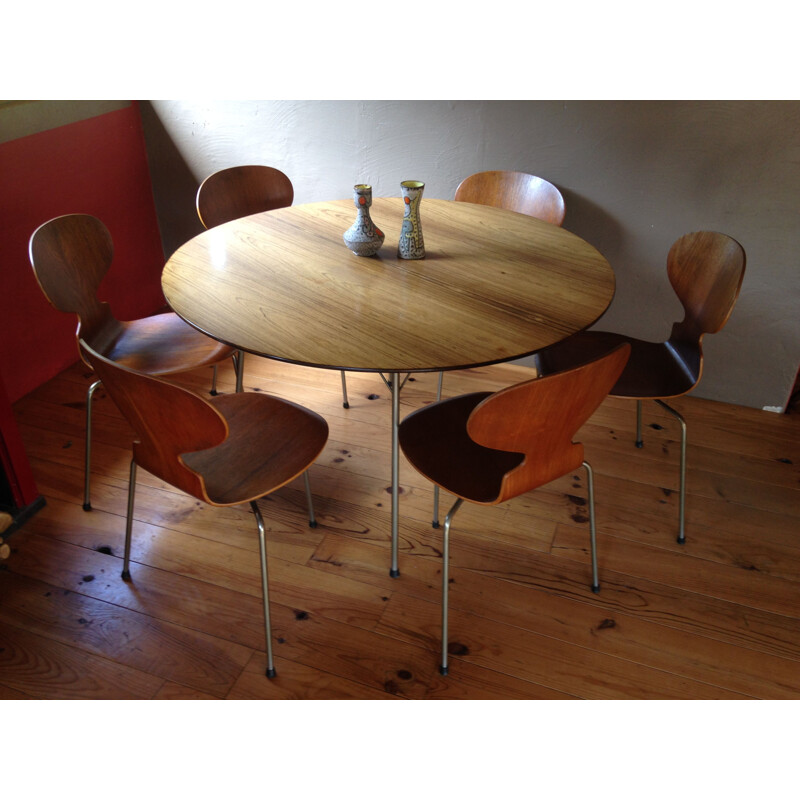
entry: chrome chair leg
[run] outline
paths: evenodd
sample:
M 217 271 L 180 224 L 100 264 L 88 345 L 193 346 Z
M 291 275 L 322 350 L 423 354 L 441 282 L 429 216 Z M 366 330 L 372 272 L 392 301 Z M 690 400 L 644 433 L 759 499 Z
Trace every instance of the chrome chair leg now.
M 434 485 L 433 515 L 432 526 L 435 529 L 439 528 L 439 499 L 440 489 L 438 485 Z M 438 384 L 436 400 L 437 402 L 441 400 L 443 381 L 443 372 L 439 372 Z
M 587 481 L 590 523 L 590 539 L 592 571 L 592 581 L 591 588 L 594 593 L 598 593 L 600 589 L 596 545 L 596 531 L 593 470 L 588 462 L 584 461 L 583 464 L 587 474 Z
M 686 472 L 687 432 L 687 428 L 685 420 L 677 411 L 661 400 L 657 398 L 656 402 L 678 420 L 681 428 L 680 478 L 679 491 L 679 530 L 677 541 L 680 545 L 685 543 L 685 506 Z
M 238 393 L 243 391 L 243 377 L 244 355 L 243 351 L 237 350 L 231 355 L 236 373 L 236 387 L 235 391 Z M 217 384 L 218 369 L 215 363 L 212 368 L 213 369 L 212 386 L 210 393 L 213 397 L 218 395 Z
M 449 535 L 452 519 L 463 503 L 463 498 L 458 498 L 446 516 L 443 533 L 442 596 L 442 630 L 440 674 L 448 675 L 448 600 L 449 578 Z
M 130 467 L 126 525 L 126 532 L 124 548 L 123 570 L 121 576 L 124 581 L 131 581 L 130 568 L 130 558 L 133 516 L 137 466 L 132 458 Z
M 345 371 L 341 371 L 342 390 L 343 398 L 343 408 L 348 409 L 350 408 L 348 399 L 347 392 L 346 380 Z
M 256 502 L 251 500 L 250 505 L 253 511 L 258 527 L 262 590 L 264 619 L 266 642 L 267 663 L 266 676 L 273 679 L 276 675 L 273 658 L 271 625 L 269 609 L 269 596 L 265 528 L 262 516 Z
M 233 357 L 236 370 L 236 387 L 235 391 L 240 394 L 243 390 L 243 380 L 244 358 L 244 352 L 238 349 Z
M 91 459 L 91 432 L 92 410 L 92 400 L 94 392 L 101 382 L 100 380 L 96 380 L 90 386 L 87 392 L 86 411 L 85 463 L 84 490 L 84 495 L 83 510 L 88 511 L 92 510 L 90 499 L 90 481 Z
M 309 527 L 314 528 L 318 527 L 314 512 L 312 495 L 310 485 L 308 470 L 304 471 L 304 477 L 305 489 L 309 513 Z

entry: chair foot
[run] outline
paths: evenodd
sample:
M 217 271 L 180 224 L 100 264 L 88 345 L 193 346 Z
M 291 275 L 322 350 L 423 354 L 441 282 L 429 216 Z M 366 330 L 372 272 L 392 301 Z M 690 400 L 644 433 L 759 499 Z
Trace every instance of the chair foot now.
M 343 408 L 345 409 L 349 409 L 350 407 L 348 402 L 343 402 Z
M 439 669 L 440 675 L 447 676 L 449 672 L 449 668 L 446 666 L 441 666 L 440 664 Z
M 400 573 L 399 569 L 390 569 L 390 577 L 395 578 L 399 577 Z
M 685 544 L 685 536 L 678 536 L 676 540 L 678 544 L 683 545 Z
M 592 585 L 591 588 L 592 592 L 596 594 L 598 594 L 600 592 L 600 588 L 599 584 L 597 585 Z
M 440 526 L 440 524 L 438 520 L 433 520 L 431 524 L 434 529 L 438 529 Z
M 317 523 L 316 520 L 309 522 L 309 527 L 311 528 L 315 528 L 317 527 Z
M 209 391 L 209 394 L 213 396 L 217 396 L 219 393 L 217 390 L 213 389 Z
M 644 448 L 643 447 L 643 442 L 642 440 L 638 440 L 635 442 L 635 446 L 640 449 Z
M 126 570 L 122 570 L 121 577 L 123 581 L 129 582 L 132 580 L 130 571 Z
M 265 675 L 266 673 L 266 677 L 271 679 L 276 677 L 276 671 L 274 667 L 267 669 Z
M 82 506 L 83 510 L 88 512 L 92 510 L 92 508 L 91 503 L 84 503 Z

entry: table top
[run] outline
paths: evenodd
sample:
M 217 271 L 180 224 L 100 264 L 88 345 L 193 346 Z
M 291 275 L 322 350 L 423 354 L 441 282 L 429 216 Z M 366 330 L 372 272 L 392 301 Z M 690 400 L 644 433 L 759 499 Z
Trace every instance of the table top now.
M 611 266 L 595 248 L 566 230 L 522 214 L 464 202 L 423 199 L 419 210 L 427 257 L 420 260 L 401 260 L 396 254 L 403 214 L 403 200 L 376 197 L 370 210 L 373 221 L 387 235 L 381 250 L 373 257 L 354 256 L 341 239 L 356 217 L 352 199 L 299 205 L 245 217 L 205 231 L 176 250 L 162 273 L 162 289 L 171 308 L 191 325 L 217 339 L 244 351 L 294 363 L 352 371 L 408 372 L 448 370 L 497 363 L 528 355 L 591 325 L 603 314 L 613 297 L 615 282 Z

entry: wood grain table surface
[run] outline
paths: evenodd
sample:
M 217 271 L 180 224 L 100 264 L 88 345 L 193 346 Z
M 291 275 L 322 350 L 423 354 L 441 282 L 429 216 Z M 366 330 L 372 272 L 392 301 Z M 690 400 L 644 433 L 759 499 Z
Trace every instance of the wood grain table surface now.
M 594 323 L 608 307 L 614 292 L 614 273 L 605 258 L 592 246 L 570 232 L 527 216 L 482 205 L 433 199 L 423 200 L 420 211 L 427 257 L 416 261 L 398 259 L 397 246 L 403 214 L 402 198 L 376 198 L 370 211 L 374 222 L 387 235 L 383 247 L 374 257 L 356 257 L 346 247 L 341 236 L 356 218 L 352 199 L 299 205 L 242 218 L 205 231 L 180 247 L 164 266 L 162 285 L 168 304 L 191 325 L 221 341 L 251 353 L 305 365 L 357 371 L 400 372 L 447 370 L 500 362 L 528 355 Z

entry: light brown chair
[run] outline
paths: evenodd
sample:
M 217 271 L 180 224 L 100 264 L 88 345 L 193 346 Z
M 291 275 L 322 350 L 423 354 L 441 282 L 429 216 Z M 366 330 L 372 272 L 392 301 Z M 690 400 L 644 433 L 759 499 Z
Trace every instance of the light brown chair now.
M 554 185 L 539 177 L 525 173 L 513 171 L 488 171 L 474 174 L 463 180 L 456 190 L 455 200 L 492 206 L 529 215 L 558 226 L 562 225 L 565 214 L 565 205 L 562 195 Z
M 577 334 L 539 353 L 539 363 L 542 374 L 559 372 L 623 341 L 631 345 L 631 357 L 619 380 L 610 391 L 611 396 L 637 399 L 637 447 L 642 447 L 642 400 L 653 399 L 680 422 L 681 434 L 678 543 L 685 543 L 686 452 L 687 438 L 686 423 L 682 416 L 664 401 L 685 394 L 694 388 L 701 378 L 703 366 L 702 338 L 704 334 L 718 332 L 726 323 L 737 299 L 744 276 L 746 257 L 741 244 L 725 234 L 707 231 L 685 234 L 672 245 L 667 258 L 667 270 L 670 282 L 684 308 L 684 319 L 674 324 L 669 339 L 664 342 L 649 342 L 616 333 L 590 331 Z
M 441 674 L 448 672 L 448 588 L 449 538 L 452 519 L 464 501 L 487 505 L 498 504 L 557 479 L 584 465 L 587 475 L 593 591 L 599 591 L 596 543 L 593 472 L 584 457 L 583 445 L 571 441 L 577 431 L 595 411 L 621 373 L 628 358 L 631 346 L 623 344 L 601 358 L 565 372 L 524 382 L 494 393 L 484 392 L 468 394 L 437 402 L 411 413 L 400 424 L 399 441 L 406 458 L 422 475 L 458 498 L 446 516 L 443 530 Z
M 476 173 L 464 179 L 456 189 L 454 200 L 491 206 L 528 215 L 557 226 L 561 226 L 565 215 L 565 205 L 562 195 L 554 185 L 539 177 L 522 172 L 501 170 Z M 433 528 L 439 528 L 438 499 L 438 488 L 434 493 Z M 440 371 L 436 399 L 441 399 L 443 384 L 443 374 Z
M 193 329 L 175 314 L 170 312 L 130 321 L 120 321 L 115 318 L 108 303 L 99 301 L 97 294 L 99 285 L 111 266 L 113 255 L 112 239 L 105 225 L 98 218 L 85 214 L 71 214 L 52 219 L 36 229 L 29 240 L 29 255 L 35 277 L 47 300 L 59 311 L 78 314 L 77 339 L 82 338 L 101 354 L 128 367 L 154 375 L 167 375 L 185 372 L 210 365 L 215 367 L 212 394 L 216 394 L 216 364 L 232 356 L 237 368 L 237 385 L 241 380 L 241 361 L 236 359 L 236 351 Z M 86 415 L 84 510 L 91 510 L 90 487 L 92 397 L 101 381 L 92 382 L 87 392 Z
M 293 186 L 288 176 L 276 168 L 264 165 L 243 165 L 222 169 L 210 175 L 201 183 L 196 196 L 197 213 L 203 225 L 208 229 L 242 217 L 275 209 L 291 206 L 294 196 Z M 341 375 L 344 408 L 349 408 L 345 374 L 342 370 Z
M 130 473 L 125 544 L 122 578 L 130 581 L 131 538 L 137 465 L 169 484 L 212 506 L 227 506 L 249 503 L 258 527 L 268 677 L 275 677 L 270 618 L 265 526 L 256 501 L 303 474 L 309 507 L 309 525 L 316 527 L 307 469 L 319 456 L 328 439 L 328 426 L 324 419 L 314 412 L 291 402 L 261 393 L 239 393 L 220 395 L 207 400 L 192 392 L 161 379 L 142 374 L 103 357 L 81 341 L 84 356 L 99 375 L 107 391 L 135 432 Z

